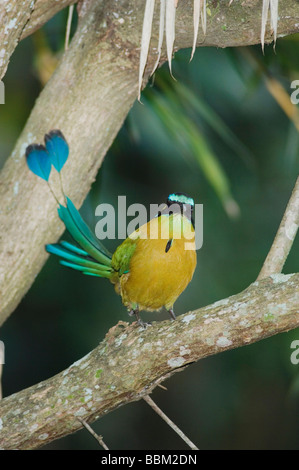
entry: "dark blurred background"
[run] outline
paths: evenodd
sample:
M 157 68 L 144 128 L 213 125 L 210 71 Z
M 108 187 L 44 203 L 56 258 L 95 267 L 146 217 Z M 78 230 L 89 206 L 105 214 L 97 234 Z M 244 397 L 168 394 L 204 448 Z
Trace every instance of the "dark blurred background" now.
M 117 195 L 126 195 L 128 204 L 138 202 L 146 205 L 163 202 L 170 191 L 186 192 L 204 205 L 204 244 L 198 255 L 198 265 L 192 282 L 176 303 L 177 315 L 240 292 L 255 280 L 273 240 L 298 173 L 299 128 L 285 114 L 290 105 L 291 81 L 299 78 L 299 35 L 277 40 L 276 54 L 271 46 L 266 47 L 264 57 L 260 47 L 220 50 L 213 48 L 199 48 L 190 64 L 190 49 L 176 53 L 172 68 L 177 81 L 170 79 L 167 65 L 163 66 L 142 95 L 143 105 L 136 103 L 108 153 L 81 212 L 93 229 L 96 223 L 95 208 L 101 202 L 111 203 L 117 209 Z M 299 331 L 295 330 L 240 349 L 230 351 L 200 361 L 165 382 L 167 390 L 155 389 L 153 398 L 169 417 L 202 449 L 299 449 L 299 367 L 290 363 L 291 342 L 299 337 Z M 6 396 L 56 374 L 97 346 L 109 328 L 120 320 L 129 321 L 126 311 L 108 281 L 81 275 L 60 266 L 53 256 L 48 261 L 34 284 L 17 309 L 1 329 L 1 338 L 5 344 L 6 362 L 3 375 L 3 392 Z M 65 10 L 51 20 L 42 30 L 20 43 L 12 58 L 5 79 L 6 104 L 0 106 L 0 168 L 8 157 L 38 95 L 53 70 L 63 48 L 67 14 Z M 141 401 L 121 408 L 98 420 L 93 426 L 111 449 L 185 449 L 185 445 L 145 402 Z M 97 442 L 84 430 L 50 444 L 46 449 L 99 449 Z M 284 269 L 284 273 L 299 272 L 299 242 L 298 236 Z M 144 320 L 166 319 L 168 314 L 144 313 Z M 113 251 L 119 242 L 110 240 L 106 246 Z

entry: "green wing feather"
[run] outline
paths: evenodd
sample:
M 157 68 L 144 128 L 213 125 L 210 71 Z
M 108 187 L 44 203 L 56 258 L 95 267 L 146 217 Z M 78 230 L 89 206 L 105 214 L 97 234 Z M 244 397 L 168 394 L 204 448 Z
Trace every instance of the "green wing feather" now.
M 113 255 L 112 262 L 112 266 L 114 270 L 118 272 L 119 276 L 128 273 L 130 269 L 130 262 L 133 255 L 135 251 L 137 244 L 137 240 L 135 239 L 128 238 L 118 247 Z

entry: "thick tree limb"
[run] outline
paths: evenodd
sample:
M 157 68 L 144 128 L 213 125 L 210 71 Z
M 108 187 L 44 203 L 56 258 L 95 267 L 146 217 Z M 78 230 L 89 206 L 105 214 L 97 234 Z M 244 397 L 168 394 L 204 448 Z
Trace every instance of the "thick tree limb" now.
M 97 348 L 61 373 L 34 386 L 3 399 L 0 403 L 0 447 L 7 449 L 33 449 L 76 430 L 81 427 L 77 417 L 90 422 L 118 407 L 127 403 L 138 400 L 148 394 L 161 382 L 174 373 L 181 370 L 187 365 L 202 358 L 226 350 L 246 345 L 267 337 L 299 326 L 299 274 L 278 275 L 254 283 L 241 293 L 181 316 L 175 321 L 156 322 L 145 330 L 134 323 L 130 325 L 121 322 L 110 330 Z
M 268 254 L 257 280 L 265 278 L 272 274 L 279 273 L 282 271 L 283 267 L 291 248 L 297 233 L 299 224 L 299 177 L 298 177 L 290 199 L 271 248 Z
M 0 79 L 4 76 L 9 62 L 10 57 L 18 43 L 25 27 L 31 16 L 34 8 L 35 2 L 30 0 L 25 0 L 21 9 L 19 2 L 2 2 L 0 8 L 0 42 L 1 46 L 0 55 Z
M 29 20 L 26 24 L 23 30 L 20 38 L 21 40 L 25 38 L 33 33 L 40 28 L 47 22 L 57 13 L 68 6 L 72 4 L 80 2 L 80 0 L 35 0 L 35 5 L 31 16 Z
M 81 2 L 80 19 L 77 31 L 68 50 L 64 55 L 58 68 L 40 96 L 10 158 L 6 162 L 0 176 L 0 326 L 15 308 L 34 280 L 46 260 L 44 245 L 57 240 L 63 231 L 63 227 L 57 216 L 56 205 L 42 182 L 38 181 L 27 169 L 24 158 L 24 152 L 27 145 L 33 141 L 41 141 L 45 132 L 53 128 L 61 128 L 70 143 L 71 157 L 65 168 L 66 192 L 79 206 L 88 192 L 103 158 L 124 120 L 138 93 L 139 48 L 144 10 L 144 0 L 128 0 L 92 2 L 85 0 Z M 241 4 L 237 3 L 228 8 L 225 2 L 210 4 L 211 15 L 208 21 L 206 38 L 199 34 L 198 43 L 223 47 L 258 43 L 260 35 L 260 11 L 255 0 Z M 176 48 L 192 46 L 193 36 L 192 18 L 194 1 L 179 2 L 177 17 Z M 280 7 L 279 36 L 298 31 L 299 17 L 299 4 L 290 0 L 285 0 Z M 145 81 L 156 60 L 155 51 L 151 48 Z M 157 44 L 158 28 L 158 14 L 153 29 L 153 45 Z M 47 1 L 37 0 L 36 5 L 48 5 Z M 30 24 L 30 18 L 27 25 L 27 32 Z M 30 16 L 27 10 L 26 18 Z
M 5 75 L 10 58 L 18 42 L 34 32 L 38 29 L 59 11 L 67 6 L 75 3 L 84 4 L 89 2 L 86 0 L 81 1 L 75 0 L 25 0 L 20 8 L 20 2 L 17 0 L 11 0 L 8 2 L 4 0 L 0 6 L 0 43 L 2 48 L 0 58 L 0 80 Z M 248 0 L 239 5 L 234 5 L 230 6 L 230 2 L 223 2 L 220 6 L 216 1 L 213 5 L 209 6 L 211 14 L 226 33 L 230 30 L 234 30 L 236 24 L 228 24 L 228 20 L 235 19 L 239 20 L 243 23 L 241 28 L 243 31 L 244 23 L 248 24 L 244 29 L 246 32 L 244 39 L 246 45 L 259 42 L 259 38 L 254 31 L 250 35 L 250 30 L 253 26 L 247 17 L 252 15 L 256 19 L 261 16 L 261 6 L 259 0 Z M 294 33 L 299 30 L 296 22 L 298 19 L 298 10 L 291 0 L 286 0 L 278 6 L 280 14 L 278 31 L 280 36 Z M 272 39 L 268 30 L 267 42 Z M 231 40 L 231 32 L 225 35 Z M 203 37 L 199 40 L 202 44 L 204 38 Z M 248 39 L 255 41 L 248 43 Z M 185 9 L 185 4 L 180 6 Z M 236 18 L 236 10 L 239 14 Z M 230 11 L 232 14 L 230 19 Z M 228 44 L 223 44 L 223 47 Z
M 21 2 L 17 0 L 4 1 L 3 0 L 0 5 L 0 80 L 5 75 L 9 62 L 11 56 L 19 42 L 20 41 L 38 29 L 60 10 L 75 2 L 75 0 L 46 0 L 25 0 Z

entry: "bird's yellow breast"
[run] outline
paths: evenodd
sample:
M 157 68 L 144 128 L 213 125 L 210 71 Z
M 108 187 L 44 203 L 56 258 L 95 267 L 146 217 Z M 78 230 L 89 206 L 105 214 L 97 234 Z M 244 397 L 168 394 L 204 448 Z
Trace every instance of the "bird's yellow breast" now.
M 196 256 L 193 226 L 188 219 L 178 214 L 171 216 L 163 216 L 153 219 L 132 234 L 130 238 L 136 242 L 136 247 L 130 261 L 129 272 L 122 275 L 119 280 L 119 288 L 123 303 L 129 307 L 137 305 L 144 310 L 158 310 L 164 306 L 168 309 L 172 307 L 175 301 L 191 281 L 196 265 Z M 166 244 L 170 245 L 168 251 L 166 251 Z

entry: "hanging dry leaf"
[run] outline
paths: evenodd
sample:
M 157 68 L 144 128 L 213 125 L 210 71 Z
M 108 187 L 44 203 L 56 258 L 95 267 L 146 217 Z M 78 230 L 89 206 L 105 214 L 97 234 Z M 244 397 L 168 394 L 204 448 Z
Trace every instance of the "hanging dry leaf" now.
M 172 76 L 172 59 L 175 37 L 175 26 L 176 8 L 178 4 L 178 0 L 160 0 L 160 20 L 159 25 L 158 56 L 152 72 L 153 74 L 160 61 L 164 35 L 164 29 L 166 36 L 166 44 L 167 56 L 170 72 Z M 146 0 L 141 43 L 139 71 L 139 89 L 138 98 L 140 101 L 140 96 L 144 72 L 147 62 L 151 37 L 155 0 Z M 275 43 L 277 38 L 278 10 L 278 0 L 263 0 L 261 28 L 261 43 L 263 51 L 268 17 L 270 10 L 270 21 Z M 194 54 L 196 46 L 200 19 L 204 35 L 206 32 L 206 23 L 207 19 L 206 10 L 206 0 L 194 0 L 194 10 L 193 15 L 194 35 L 193 44 L 190 61 Z M 229 0 L 229 6 L 230 6 L 233 0 Z
M 270 0 L 271 18 L 271 24 L 273 32 L 274 38 L 274 45 L 275 47 L 277 37 L 277 33 L 278 15 L 278 0 Z
M 140 95 L 142 86 L 142 82 L 143 76 L 147 61 L 149 48 L 151 37 L 153 17 L 155 2 L 155 0 L 146 0 L 145 10 L 144 17 L 142 34 L 141 45 L 140 55 L 139 72 L 139 91 L 138 98 L 140 101 Z
M 172 76 L 172 59 L 173 49 L 175 37 L 175 24 L 176 6 L 173 0 L 166 0 L 166 20 L 165 24 L 166 30 L 166 41 L 167 55 L 170 72 Z
M 206 18 L 207 20 L 206 13 L 206 0 L 202 0 L 202 11 L 201 15 L 202 23 L 202 27 L 204 35 L 206 35 Z
M 159 30 L 158 50 L 158 56 L 152 72 L 152 74 L 154 73 L 159 64 L 162 49 L 164 33 L 165 23 L 165 11 L 166 5 L 165 0 L 160 0 L 160 11 Z
M 266 25 L 268 17 L 268 13 L 270 5 L 270 0 L 263 0 L 262 13 L 261 33 L 261 44 L 263 52 L 264 50 L 264 42 L 266 29 Z
M 274 41 L 274 47 L 276 42 L 277 36 L 278 13 L 278 0 L 263 0 L 262 14 L 261 35 L 261 44 L 263 52 L 264 50 L 264 45 L 266 29 L 266 24 L 267 24 L 269 9 L 270 11 L 270 17 L 271 27 L 273 31 Z
M 203 32 L 205 35 L 206 33 L 206 0 L 194 0 L 193 18 L 194 30 L 194 35 L 193 44 L 190 61 L 191 61 L 193 57 L 195 52 L 197 39 L 198 35 L 198 31 L 200 18 L 201 16 L 201 21 Z
M 200 14 L 201 0 L 194 0 L 193 18 L 194 32 L 194 37 L 193 44 L 190 61 L 191 61 L 193 57 L 195 52 L 197 39 L 198 33 L 199 24 L 200 18 Z

